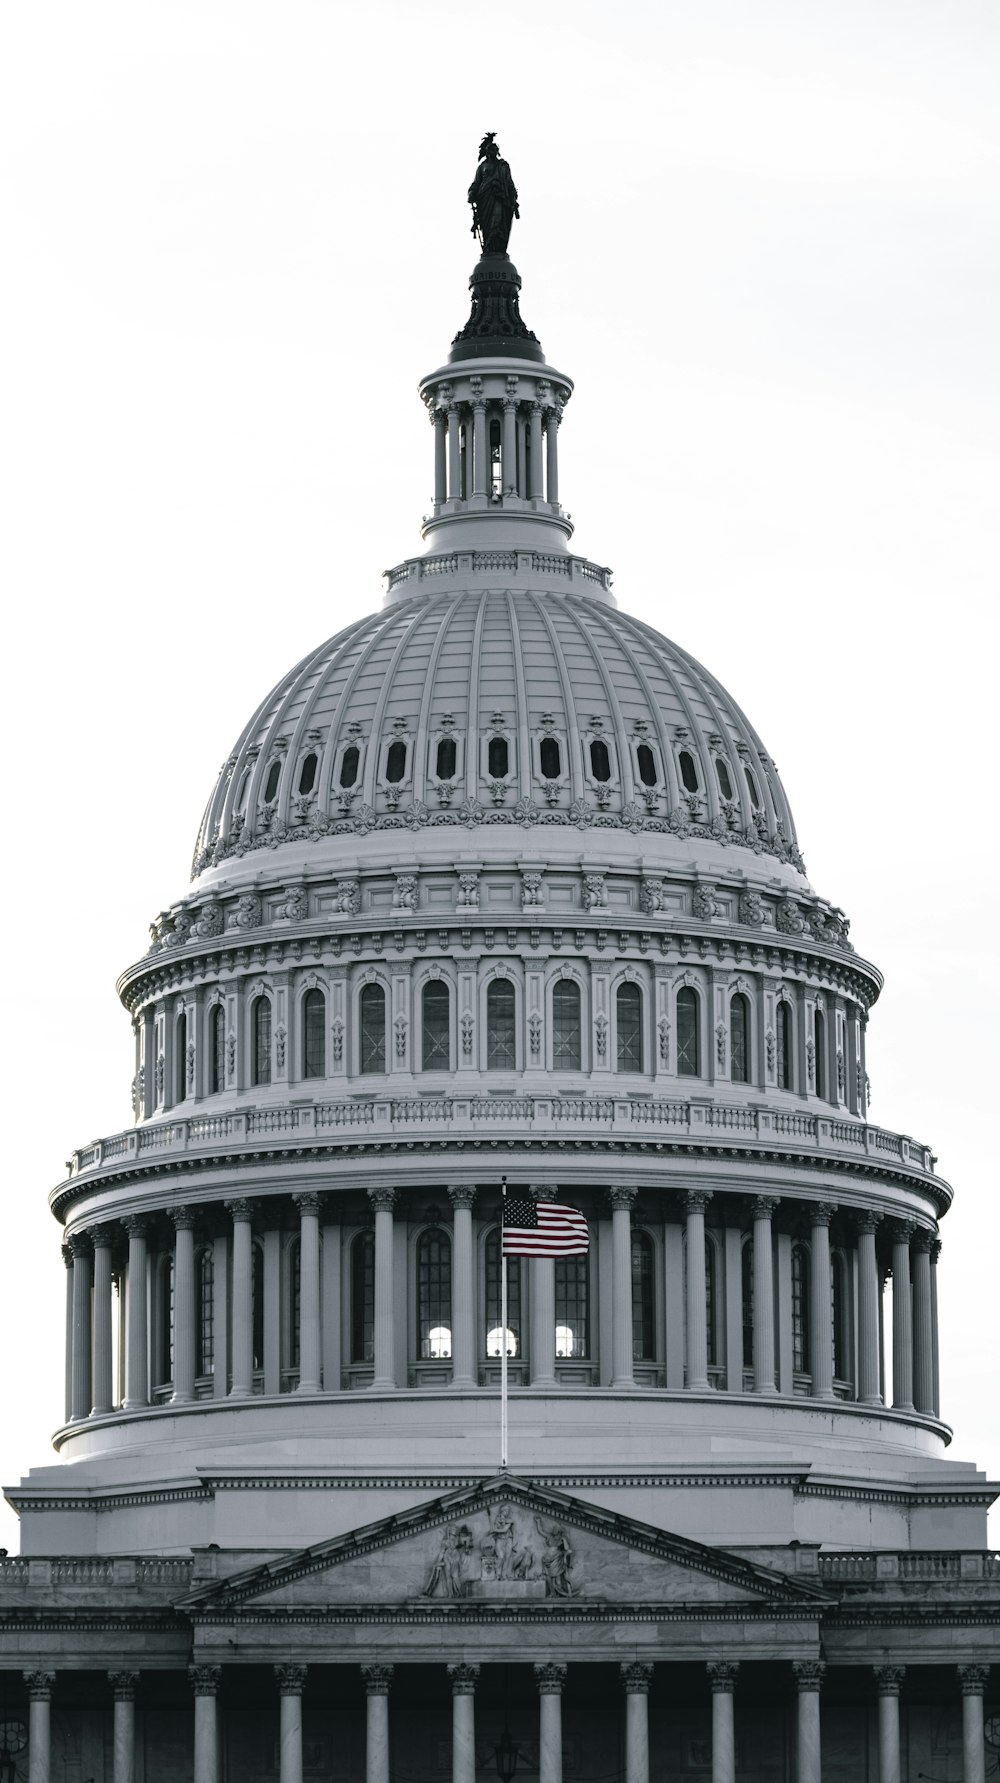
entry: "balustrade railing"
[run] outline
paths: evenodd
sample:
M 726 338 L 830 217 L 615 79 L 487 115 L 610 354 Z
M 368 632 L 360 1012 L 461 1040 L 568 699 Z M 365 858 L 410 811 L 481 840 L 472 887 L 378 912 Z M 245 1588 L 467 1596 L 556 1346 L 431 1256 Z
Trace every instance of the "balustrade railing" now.
M 1000 1553 L 986 1550 L 931 1551 L 852 1551 L 820 1553 L 817 1557 L 819 1577 L 829 1584 L 864 1584 L 921 1583 L 943 1581 L 1000 1581 Z

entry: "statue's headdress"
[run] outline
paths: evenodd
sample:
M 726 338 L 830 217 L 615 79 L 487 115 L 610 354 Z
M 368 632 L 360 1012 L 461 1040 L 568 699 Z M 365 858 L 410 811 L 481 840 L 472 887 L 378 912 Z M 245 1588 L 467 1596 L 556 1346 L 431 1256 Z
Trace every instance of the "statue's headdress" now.
M 495 145 L 496 136 L 496 132 L 488 132 L 484 136 L 479 146 L 478 153 L 478 159 L 484 158 Z

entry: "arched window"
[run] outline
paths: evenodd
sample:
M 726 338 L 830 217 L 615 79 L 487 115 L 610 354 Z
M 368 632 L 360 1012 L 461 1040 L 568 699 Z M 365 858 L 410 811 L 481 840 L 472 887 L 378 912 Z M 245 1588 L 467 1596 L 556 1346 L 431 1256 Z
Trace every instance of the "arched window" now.
M 633 1231 L 631 1245 L 632 1317 L 633 1360 L 649 1360 L 655 1357 L 654 1248 L 652 1238 L 645 1232 Z
M 214 1251 L 210 1245 L 199 1250 L 196 1262 L 196 1353 L 195 1360 L 196 1376 L 203 1377 L 214 1373 Z
M 720 793 L 723 799 L 732 800 L 734 796 L 732 784 L 727 764 L 720 757 L 715 757 L 715 769 Z
M 814 1012 L 815 1085 L 816 1095 L 821 1098 L 825 1098 L 827 1094 L 827 1080 L 825 1034 L 825 1018 L 823 1012 L 817 1008 Z
M 442 780 L 449 780 L 455 776 L 457 765 L 457 749 L 455 737 L 447 736 L 440 739 L 437 746 L 436 759 L 436 773 L 438 778 Z
M 389 746 L 386 757 L 385 778 L 388 783 L 396 784 L 402 781 L 405 775 L 406 767 L 407 745 L 403 740 L 396 739 Z
M 743 1365 L 746 1370 L 753 1367 L 754 1288 L 753 1283 L 753 1238 L 749 1237 L 743 1241 L 741 1259 L 742 1342 L 743 1352 Z
M 582 1065 L 581 1002 L 579 986 L 572 979 L 560 978 L 552 988 L 553 1069 L 580 1070 Z
M 423 987 L 421 1003 L 422 1015 L 422 1041 L 421 1062 L 423 1071 L 448 1071 L 450 1067 L 450 989 L 443 980 L 430 980 Z
M 750 1079 L 750 1016 L 748 1000 L 743 993 L 737 992 L 730 1000 L 730 1073 L 732 1082 L 748 1083 Z
M 433 1228 L 422 1233 L 417 1243 L 417 1287 L 418 1355 L 423 1359 L 441 1359 L 451 1357 L 452 1351 L 451 1239 L 444 1230 Z
M 803 1245 L 794 1245 L 791 1256 L 791 1306 L 792 1366 L 795 1373 L 809 1373 L 811 1365 L 810 1352 L 809 1263 L 808 1252 Z
M 509 769 L 509 748 L 507 739 L 501 736 L 495 736 L 490 738 L 488 745 L 488 771 L 490 779 L 501 779 L 507 776 Z
M 252 1333 L 253 1367 L 255 1371 L 262 1370 L 264 1366 L 264 1255 L 262 1244 L 254 1240 L 252 1247 Z
M 790 1091 L 793 1087 L 793 1033 L 791 1005 L 783 997 L 778 1003 L 776 1012 L 777 1032 L 777 1050 L 776 1071 L 778 1087 Z
M 643 1072 L 642 997 L 639 985 L 624 981 L 618 987 L 616 995 L 617 1060 L 618 1071 Z
M 301 1245 L 299 1237 L 290 1242 L 288 1260 L 288 1339 L 287 1343 L 288 1365 L 292 1370 L 300 1367 L 301 1301 Z
M 682 783 L 686 791 L 690 793 L 697 793 L 699 789 L 699 782 L 694 760 L 689 751 L 681 750 L 678 759 Z
M 589 1356 L 590 1343 L 589 1318 L 589 1278 L 588 1257 L 582 1256 L 556 1260 L 554 1267 L 555 1285 L 555 1345 L 557 1358 L 566 1359 Z
M 174 1286 L 175 1278 L 174 1257 L 171 1252 L 160 1259 L 159 1276 L 158 1340 L 156 1362 L 156 1386 L 164 1386 L 173 1380 L 174 1351 Z
M 677 1075 L 696 1077 L 700 1075 L 699 1005 L 698 994 L 693 988 L 686 986 L 678 990 L 676 1002 L 677 1052 Z
M 707 1358 L 708 1366 L 718 1366 L 719 1360 L 718 1311 L 719 1307 L 718 1286 L 718 1254 L 716 1245 L 711 1236 L 705 1233 L 705 1303 Z
M 359 748 L 355 745 L 350 745 L 343 752 L 340 769 L 340 785 L 344 788 L 349 788 L 356 784 L 359 769 L 360 755 Z
M 560 750 L 558 740 L 552 737 L 542 737 L 539 748 L 539 759 L 542 776 L 548 779 L 557 779 L 561 773 Z
M 187 1094 L 187 1019 L 185 1011 L 181 1011 L 176 1018 L 175 1029 L 175 1045 L 174 1098 L 175 1102 L 183 1101 Z
M 498 1359 L 502 1352 L 501 1240 L 499 1229 L 494 1229 L 487 1237 L 485 1247 L 485 1351 L 487 1358 Z M 507 1268 L 507 1307 L 508 1357 L 522 1354 L 521 1299 L 521 1267 L 519 1258 L 509 1258 Z
M 602 739 L 593 739 L 590 745 L 590 752 L 591 772 L 594 780 L 601 783 L 611 780 L 611 763 L 607 743 Z
M 371 1363 L 374 1356 L 375 1244 L 373 1232 L 365 1231 L 355 1238 L 351 1250 L 350 1268 L 351 1290 L 351 1363 Z
M 749 766 L 744 766 L 745 777 L 750 798 L 754 810 L 759 810 L 762 806 L 756 778 L 753 772 Z
M 514 984 L 508 980 L 496 978 L 490 982 L 487 989 L 487 1070 L 512 1070 L 516 1068 L 516 1009 Z
M 375 1074 L 383 1075 L 386 1068 L 386 1006 L 384 988 L 378 984 L 367 984 L 362 989 L 360 999 L 360 1070 L 363 1075 Z
M 252 1007 L 252 1081 L 255 1086 L 269 1085 L 271 1081 L 271 1007 L 269 999 L 263 994 L 254 999 Z
M 280 780 L 281 768 L 281 760 L 273 760 L 269 767 L 266 779 L 263 798 L 266 804 L 272 802 L 276 797 Z
M 642 784 L 650 787 L 656 785 L 658 780 L 657 764 L 652 748 L 647 744 L 643 743 L 638 746 L 636 754 L 639 776 Z
M 318 757 L 316 751 L 311 751 L 304 759 L 301 766 L 298 785 L 298 792 L 300 796 L 307 796 L 312 792 L 315 784 L 318 764 Z
M 313 987 L 307 991 L 302 1001 L 303 1077 L 307 1079 L 323 1078 L 326 1074 L 326 1050 L 325 1046 L 326 1008 L 325 996 L 320 989 Z
M 215 1004 L 210 1013 L 209 1057 L 210 1093 L 220 1093 L 225 1088 L 225 1010 L 221 1004 Z
M 851 1381 L 850 1337 L 850 1328 L 847 1260 L 841 1252 L 835 1250 L 832 1255 L 832 1275 L 831 1279 L 834 1377 L 840 1381 Z

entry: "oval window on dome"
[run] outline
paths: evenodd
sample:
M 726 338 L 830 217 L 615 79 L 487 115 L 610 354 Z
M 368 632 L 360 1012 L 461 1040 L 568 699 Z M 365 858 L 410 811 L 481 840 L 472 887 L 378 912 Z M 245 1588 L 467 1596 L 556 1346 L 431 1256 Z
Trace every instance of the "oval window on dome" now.
M 341 786 L 345 788 L 352 787 L 356 782 L 359 768 L 360 754 L 358 746 L 350 745 L 344 752 L 342 757 L 339 777 Z
M 656 761 L 652 748 L 647 744 L 643 743 L 638 746 L 636 754 L 639 774 L 642 784 L 650 787 L 656 785 L 658 778 Z
M 691 793 L 697 793 L 699 789 L 699 783 L 695 764 L 692 756 L 688 750 L 682 750 L 678 757 L 682 783 L 685 790 Z
M 281 764 L 279 760 L 275 760 L 269 765 L 264 791 L 264 803 L 271 803 L 276 797 L 280 780 Z
M 560 751 L 558 740 L 549 736 L 541 739 L 539 751 L 540 766 L 543 777 L 552 780 L 559 778 L 561 770 Z
M 725 800 L 732 800 L 734 796 L 732 784 L 727 764 L 717 756 L 715 762 L 716 775 L 721 795 Z
M 500 779 L 505 778 L 509 770 L 509 749 L 507 740 L 503 737 L 495 736 L 490 738 L 488 746 L 488 771 L 490 779 Z
M 436 755 L 436 773 L 438 778 L 442 780 L 449 780 L 453 778 L 456 772 L 457 762 L 456 740 L 449 736 L 439 740 Z
M 391 784 L 398 784 L 403 780 L 406 769 L 406 760 L 407 748 L 406 743 L 398 739 L 390 743 L 386 757 L 385 778 Z
M 759 790 L 755 775 L 749 766 L 745 765 L 744 771 L 748 790 L 752 805 L 755 810 L 760 810 L 761 802 Z
M 305 796 L 311 793 L 315 785 L 318 763 L 318 755 L 313 751 L 306 756 L 301 767 L 298 786 L 298 792 L 300 796 Z
M 607 744 L 603 739 L 593 739 L 590 745 L 590 751 L 591 771 L 594 779 L 601 784 L 611 779 L 611 765 L 609 752 Z
M 240 815 L 244 815 L 252 768 L 248 766 L 244 771 L 240 784 L 238 795 L 235 804 L 235 812 Z

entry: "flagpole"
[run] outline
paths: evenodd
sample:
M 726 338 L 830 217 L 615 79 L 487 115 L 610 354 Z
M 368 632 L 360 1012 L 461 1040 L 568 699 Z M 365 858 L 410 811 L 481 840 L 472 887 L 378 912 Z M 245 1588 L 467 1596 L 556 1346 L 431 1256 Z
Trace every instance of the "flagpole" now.
M 508 1302 L 507 1258 L 504 1249 L 504 1231 L 506 1216 L 506 1203 L 507 1181 L 504 1175 L 502 1183 L 501 1254 L 501 1417 L 500 1440 L 500 1462 L 501 1472 L 507 1469 L 508 1439 L 507 1408 L 508 1368 L 507 1346 Z

